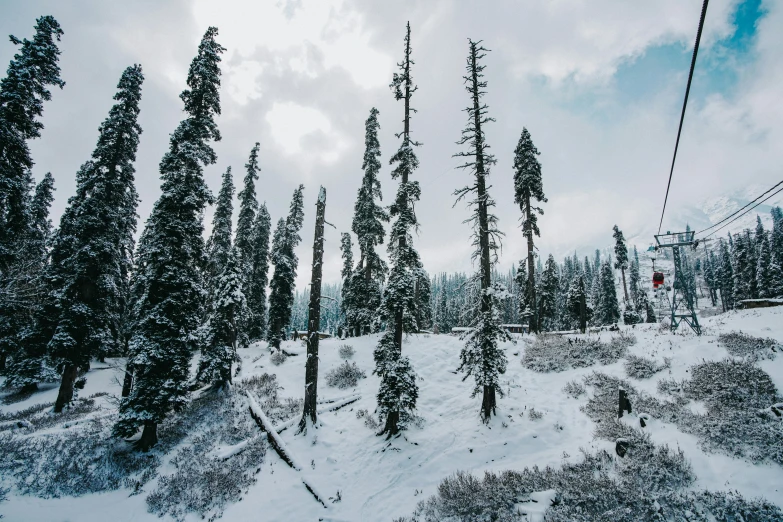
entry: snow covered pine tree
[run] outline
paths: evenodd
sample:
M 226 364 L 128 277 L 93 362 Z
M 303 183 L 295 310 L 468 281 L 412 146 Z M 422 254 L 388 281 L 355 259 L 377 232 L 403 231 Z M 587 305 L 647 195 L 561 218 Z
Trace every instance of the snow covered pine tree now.
M 141 425 L 144 429 L 137 446 L 145 451 L 157 443 L 157 426 L 167 415 L 170 410 L 182 408 L 187 402 L 190 361 L 195 348 L 196 333 L 203 317 L 203 298 L 205 293 L 202 270 L 206 262 L 202 217 L 205 206 L 213 200 L 203 177 L 203 167 L 216 163 L 216 154 L 209 144 L 210 140 L 220 141 L 221 136 L 214 118 L 220 113 L 220 55 L 225 49 L 216 42 L 217 28 L 209 27 L 202 39 L 197 54 L 190 65 L 187 80 L 188 88 L 180 94 L 187 116 L 170 136 L 170 149 L 164 156 L 160 164 L 162 194 L 154 206 L 139 244 L 133 282 L 133 334 L 130 341 L 130 356 L 135 374 L 135 382 L 130 394 L 121 401 L 119 419 L 115 427 L 115 434 L 125 437 L 133 436 Z
M 527 282 L 519 288 L 524 292 L 525 297 L 524 301 L 525 309 L 520 311 L 529 323 L 530 332 L 540 332 L 540 326 L 537 314 L 537 308 L 535 288 L 534 245 L 533 235 L 540 236 L 540 231 L 537 224 L 537 214 L 543 214 L 543 210 L 538 206 L 533 206 L 533 200 L 539 203 L 548 201 L 543 192 L 541 173 L 541 165 L 537 158 L 540 153 L 533 143 L 529 131 L 524 127 L 515 151 L 514 164 L 514 172 L 515 202 L 519 205 L 523 215 L 522 222 L 523 236 L 527 238 L 528 253 L 527 258 Z M 520 269 L 524 262 L 520 260 Z
M 90 160 L 84 164 L 77 175 L 77 192 L 70 199 L 53 242 L 50 268 L 47 275 L 50 297 L 36 323 L 38 342 L 48 343 L 47 349 L 61 376 L 61 384 L 54 410 L 59 413 L 72 399 L 74 383 L 79 372 L 88 370 L 91 357 L 121 354 L 124 347 L 122 321 L 127 299 L 129 264 L 128 239 L 135 232 L 137 196 L 134 184 L 134 162 L 141 132 L 137 122 L 143 77 L 141 67 L 135 64 L 125 70 L 120 79 L 114 105 L 99 130 L 99 140 Z
M 20 388 L 24 392 L 37 389 L 38 382 L 56 380 L 57 375 L 51 364 L 44 364 L 46 345 L 37 335 L 36 318 L 42 317 L 47 288 L 45 277 L 49 259 L 48 247 L 53 234 L 49 211 L 53 199 L 54 179 L 48 172 L 37 185 L 29 209 L 30 225 L 26 237 L 17 249 L 22 254 L 12 265 L 4 282 L 4 296 L 0 301 L 0 371 L 6 374 L 4 386 L 8 388 Z M 10 354 L 10 363 L 6 371 L 6 354 Z
M 351 309 L 352 319 L 350 323 L 355 326 L 358 335 L 369 333 L 381 303 L 381 289 L 387 269 L 385 262 L 376 254 L 375 247 L 383 243 L 385 234 L 383 223 L 389 221 L 389 216 L 381 206 L 375 202 L 375 198 L 382 199 L 380 182 L 378 176 L 381 166 L 380 159 L 381 153 L 377 134 L 380 127 L 377 120 L 378 112 L 377 108 L 372 108 L 365 124 L 365 149 L 362 167 L 364 174 L 355 204 L 352 230 L 356 234 L 360 252 L 360 260 L 350 280 L 350 292 L 354 300 Z
M 628 267 L 628 252 L 624 237 L 622 232 L 617 225 L 614 225 L 613 230 L 613 237 L 615 241 L 614 251 L 615 255 L 615 269 L 621 269 L 623 285 L 625 302 L 629 302 L 629 297 L 626 282 L 625 271 Z
M 261 204 L 256 214 L 252 232 L 252 254 L 249 271 L 246 276 L 249 280 L 247 297 L 251 326 L 248 332 L 249 340 L 256 342 L 266 337 L 267 314 L 266 291 L 268 283 L 269 263 L 269 247 L 271 231 L 271 219 L 265 204 Z
M 409 22 L 406 28 L 404 60 L 398 64 L 400 72 L 394 74 L 391 88 L 397 101 L 404 100 L 404 129 L 396 136 L 403 138 L 400 147 L 390 160 L 390 164 L 397 164 L 392 173 L 392 177 L 400 180 L 395 200 L 390 209 L 390 216 L 396 218 L 392 226 L 388 248 L 392 266 L 381 304 L 381 318 L 387 322 L 387 328 L 374 352 L 376 367 L 374 371 L 381 379 L 377 398 L 380 415 L 385 418 L 384 426 L 379 435 L 386 434 L 389 439 L 405 427 L 415 409 L 418 396 L 416 376 L 408 358 L 402 355 L 402 340 L 404 330 L 417 330 L 416 315 L 417 302 L 415 288 L 419 271 L 423 271 L 418 252 L 413 248 L 410 230 L 417 225 L 413 204 L 420 198 L 420 187 L 418 181 L 410 181 L 409 177 L 419 164 L 413 148 L 421 145 L 410 138 L 410 113 L 416 111 L 410 105 L 411 96 L 417 89 L 412 80 L 411 67 L 414 63 L 411 58 L 410 27 Z
M 269 330 L 268 335 L 270 346 L 279 350 L 284 333 L 290 322 L 294 296 L 296 275 L 298 264 L 298 259 L 294 252 L 301 240 L 300 233 L 303 223 L 303 194 L 304 186 L 300 185 L 294 192 L 290 206 L 288 217 L 284 220 L 280 220 L 274 236 L 271 257 L 272 263 L 276 266 L 270 285 L 271 289 L 269 311 Z
M 259 177 L 258 153 L 260 148 L 260 143 L 256 142 L 250 153 L 248 161 L 245 165 L 246 172 L 243 189 L 239 193 L 240 209 L 236 228 L 235 245 L 239 254 L 243 281 L 242 290 L 248 302 L 249 312 L 245 319 L 247 323 L 242 325 L 242 329 L 249 337 L 256 337 L 259 329 L 264 320 L 258 316 L 256 311 L 260 308 L 265 311 L 265 303 L 260 306 L 252 300 L 262 298 L 254 295 L 253 271 L 254 249 L 254 223 L 258 209 L 255 182 Z M 265 300 L 265 287 L 263 299 Z
M 469 52 L 464 79 L 466 89 L 470 95 L 470 104 L 465 110 L 468 115 L 468 123 L 457 145 L 468 144 L 468 150 L 455 153 L 455 157 L 466 158 L 460 168 L 467 169 L 475 176 L 475 180 L 467 186 L 456 191 L 457 202 L 469 197 L 468 204 L 472 211 L 469 221 L 472 226 L 472 243 L 475 248 L 471 259 L 479 261 L 479 271 L 474 277 L 474 284 L 480 288 L 475 318 L 470 331 L 466 334 L 465 343 L 460 355 L 461 363 L 457 371 L 465 371 L 465 379 L 472 375 L 475 380 L 472 396 L 482 393 L 481 418 L 486 424 L 496 409 L 496 395 L 504 396 L 499 383 L 499 375 L 505 373 L 507 362 L 505 354 L 498 345 L 499 341 L 511 339 L 506 330 L 500 327 L 496 295 L 506 290 L 492 284 L 492 266 L 497 263 L 497 252 L 500 247 L 501 232 L 497 228 L 497 217 L 488 210 L 496 205 L 488 192 L 487 178 L 490 173 L 490 166 L 497 161 L 489 152 L 483 125 L 494 120 L 487 115 L 488 106 L 481 101 L 488 83 L 482 79 L 485 66 L 479 63 L 488 51 L 479 42 L 469 41 Z
M 57 21 L 50 15 L 37 18 L 33 40 L 10 37 L 12 43 L 22 47 L 9 64 L 6 75 L 0 82 L 0 289 L 0 371 L 5 370 L 7 357 L 21 347 L 22 328 L 29 323 L 35 303 L 43 293 L 38 263 L 26 264 L 27 255 L 22 252 L 29 227 L 29 192 L 33 162 L 27 141 L 39 137 L 44 125 L 36 119 L 43 114 L 43 102 L 51 99 L 50 84 L 61 88 L 66 84 L 60 77 L 58 42 L 63 33 Z M 34 287 L 27 286 L 32 282 L 36 283 Z
M 245 329 L 248 313 L 246 298 L 243 292 L 245 268 L 238 247 L 231 248 L 233 197 L 234 189 L 230 166 L 224 175 L 213 219 L 213 231 L 207 244 L 208 256 L 208 288 L 207 319 L 200 330 L 202 353 L 197 376 L 197 381 L 210 384 L 213 391 L 226 390 L 232 381 L 232 364 L 241 362 L 236 352 L 238 347 L 246 347 L 249 343 Z

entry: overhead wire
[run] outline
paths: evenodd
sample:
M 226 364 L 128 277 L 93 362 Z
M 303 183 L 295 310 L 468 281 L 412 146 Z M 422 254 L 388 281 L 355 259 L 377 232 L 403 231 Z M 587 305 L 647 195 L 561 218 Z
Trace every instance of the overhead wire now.
M 661 229 L 671 184 L 675 162 L 681 135 L 685 113 L 687 105 L 690 90 L 701 37 L 705 18 L 709 0 L 704 0 L 701 13 L 697 34 L 693 51 L 691 64 L 679 125 L 670 172 L 668 180 L 665 198 L 659 224 L 658 234 L 660 234 Z
M 749 206 L 754 203 L 767 194 L 773 190 L 781 185 L 783 185 L 783 181 L 781 181 L 775 185 L 733 213 L 726 217 L 720 221 L 696 233 L 697 236 L 711 229 L 720 225 L 726 221 L 739 213 Z
M 783 187 L 782 187 L 776 191 L 757 203 L 752 207 L 751 207 L 744 212 L 733 219 L 719 228 L 715 230 L 703 238 L 701 239 L 706 239 L 714 234 L 742 217 L 760 205 L 773 197 L 779 193 L 783 191 Z

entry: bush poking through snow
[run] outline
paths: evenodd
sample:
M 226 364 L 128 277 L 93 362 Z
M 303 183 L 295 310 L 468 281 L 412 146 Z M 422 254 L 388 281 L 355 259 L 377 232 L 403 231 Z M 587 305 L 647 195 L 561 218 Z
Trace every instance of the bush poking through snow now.
M 778 396 L 775 386 L 768 374 L 750 362 L 742 361 L 723 360 L 706 362 L 695 366 L 690 369 L 691 380 L 687 382 L 684 390 L 687 397 L 696 400 L 703 400 L 710 406 L 738 409 L 765 408 L 777 402 Z
M 578 381 L 573 380 L 566 383 L 563 389 L 564 393 L 565 393 L 571 397 L 577 399 L 586 392 L 584 385 Z
M 562 468 L 526 468 L 521 471 L 506 471 L 499 474 L 488 472 L 481 478 L 460 471 L 442 481 L 435 495 L 419 503 L 413 516 L 401 518 L 395 522 L 476 521 L 514 522 L 522 520 L 527 506 L 531 506 L 532 493 L 555 490 L 545 515 L 547 522 L 595 521 L 683 520 L 683 514 L 690 511 L 689 521 L 705 522 L 739 520 L 759 522 L 779 520 L 783 513 L 777 506 L 762 500 L 746 500 L 737 493 L 693 492 L 687 490 L 694 480 L 693 474 L 681 451 L 673 452 L 668 447 L 655 447 L 646 435 L 637 434 L 625 458 L 616 459 L 606 451 L 589 454 L 583 451 L 583 461 L 576 463 L 565 463 Z
M 770 461 L 783 465 L 783 423 L 769 408 L 780 400 L 768 374 L 747 361 L 726 360 L 699 364 L 690 368 L 691 380 L 682 382 L 667 380 L 659 387 L 669 392 L 672 401 L 661 401 L 644 393 L 638 392 L 626 381 L 596 372 L 586 378 L 585 383 L 594 388 L 593 393 L 581 409 L 597 423 L 595 436 L 612 440 L 626 435 L 623 424 L 615 421 L 617 413 L 618 387 L 624 387 L 635 411 L 644 411 L 653 418 L 676 424 L 681 431 L 696 436 L 703 449 L 749 460 L 755 463 Z M 704 401 L 708 412 L 703 415 L 695 414 L 686 406 L 690 400 Z
M 361 419 L 362 417 L 364 420 L 364 425 L 374 431 L 376 431 L 381 427 L 381 423 L 374 418 L 374 416 L 365 409 L 361 409 L 356 412 L 356 417 Z
M 658 363 L 652 359 L 634 355 L 628 355 L 624 366 L 627 376 L 638 379 L 647 379 L 659 372 L 670 367 L 670 359 L 665 359 L 663 364 Z
M 718 342 L 727 349 L 728 353 L 734 356 L 745 357 L 749 357 L 755 360 L 760 359 L 774 359 L 777 352 L 781 350 L 780 344 L 773 339 L 769 338 L 761 338 L 755 337 L 739 332 L 731 332 L 718 335 Z
M 563 336 L 545 334 L 537 336 L 536 340 L 526 348 L 522 361 L 523 366 L 538 372 L 559 372 L 574 368 L 587 367 L 598 364 L 604 365 L 613 363 L 625 356 L 627 348 L 636 343 L 636 338 L 631 334 L 620 332 L 607 343 L 602 342 L 596 338 L 571 338 Z
M 254 483 L 266 450 L 266 442 L 263 437 L 251 438 L 242 451 L 224 460 L 214 456 L 206 456 L 214 444 L 215 437 L 221 429 L 206 430 L 206 432 L 181 449 L 170 463 L 178 468 L 175 473 L 160 478 L 157 489 L 147 497 L 148 510 L 161 516 L 167 514 L 178 520 L 184 520 L 187 513 L 195 513 L 203 519 L 209 514 L 213 514 L 208 520 L 216 520 L 228 504 L 240 500 L 242 493 Z
M 282 350 L 275 350 L 270 356 L 270 361 L 276 366 L 283 364 L 287 360 L 287 356 L 285 354 Z
M 623 458 L 617 458 L 604 450 L 590 455 L 583 450 L 584 459 L 577 463 L 566 462 L 562 468 L 526 468 L 520 472 L 508 471 L 498 474 L 487 472 L 482 479 L 461 471 L 448 477 L 439 485 L 437 494 L 419 503 L 414 514 L 395 522 L 431 522 L 443 520 L 457 521 L 508 522 L 522 520 L 532 493 L 554 490 L 553 500 L 545 514 L 547 522 L 561 522 L 597 520 L 631 522 L 642 520 L 683 520 L 683 514 L 688 513 L 688 521 L 704 522 L 741 520 L 759 522 L 783 519 L 783 512 L 775 505 L 763 500 L 747 500 L 735 492 L 694 492 L 689 490 L 695 479 L 691 466 L 681 450 L 653 444 L 649 434 L 616 420 L 618 387 L 624 387 L 637 410 L 651 411 L 653 415 L 675 423 L 686 415 L 683 401 L 662 403 L 633 389 L 627 382 L 601 373 L 593 373 L 584 380 L 596 391 L 582 409 L 597 423 L 596 436 L 613 441 L 621 437 L 628 441 L 628 449 Z M 765 386 L 754 385 L 750 387 L 764 395 Z
M 351 363 L 346 361 L 326 374 L 326 382 L 328 386 L 343 389 L 349 388 L 357 386 L 359 379 L 367 378 L 365 372 L 358 368 L 355 362 Z
M 344 344 L 339 347 L 339 355 L 341 359 L 347 360 L 353 358 L 355 351 L 351 345 Z
M 543 418 L 544 414 L 543 412 L 540 412 L 531 407 L 528 414 L 529 418 L 533 421 L 535 421 L 539 420 Z

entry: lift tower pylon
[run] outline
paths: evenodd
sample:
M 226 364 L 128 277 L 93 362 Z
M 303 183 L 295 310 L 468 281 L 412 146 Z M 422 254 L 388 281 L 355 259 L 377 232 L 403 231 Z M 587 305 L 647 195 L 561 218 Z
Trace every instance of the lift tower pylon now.
M 698 241 L 694 241 L 695 231 L 672 233 L 667 231 L 666 234 L 655 235 L 656 245 L 656 250 L 664 248 L 671 248 L 674 262 L 674 278 L 671 302 L 671 327 L 672 331 L 676 330 L 680 323 L 684 322 L 690 326 L 697 335 L 701 335 L 701 329 L 694 308 L 694 297 L 684 277 L 684 273 L 682 269 L 680 248 L 690 246 L 694 248 L 698 245 Z

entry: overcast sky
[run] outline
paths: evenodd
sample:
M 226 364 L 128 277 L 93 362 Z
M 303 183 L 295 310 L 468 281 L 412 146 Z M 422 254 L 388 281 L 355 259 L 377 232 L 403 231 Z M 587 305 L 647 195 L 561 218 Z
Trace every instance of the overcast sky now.
M 453 208 L 453 191 L 467 182 L 469 173 L 454 169 L 468 98 L 462 82 L 469 37 L 491 49 L 485 60 L 489 114 L 498 121 L 487 126 L 488 141 L 498 161 L 490 176 L 501 228 L 506 234 L 501 262 L 505 269 L 527 252 L 518 227 L 519 210 L 513 203 L 512 154 L 524 126 L 540 151 L 546 197 L 538 245 L 544 255 L 588 254 L 591 248 L 609 246 L 614 223 L 645 245 L 657 229 L 702 0 L 631 2 L 625 0 L 429 1 L 291 0 L 0 1 L 0 34 L 30 38 L 37 16 L 53 14 L 63 28 L 61 65 L 66 87 L 45 104 L 43 137 L 31 143 L 37 179 L 51 170 L 57 190 L 52 212 L 55 225 L 75 186 L 75 171 L 91 154 L 123 68 L 140 62 L 145 74 L 140 120 L 143 131 L 136 167 L 141 228 L 159 194 L 158 163 L 168 147 L 168 137 L 183 116 L 179 94 L 185 86 L 187 69 L 207 26 L 217 25 L 224 54 L 218 162 L 206 170 L 206 180 L 216 194 L 222 172 L 231 165 L 239 188 L 250 149 L 257 140 L 261 143 L 258 200 L 266 201 L 274 222 L 287 212 L 291 194 L 299 183 L 305 184 L 305 222 L 300 249 L 299 286 L 309 281 L 315 206 L 319 184 L 327 188 L 327 220 L 338 227 L 327 232 L 325 280 L 339 279 L 339 232 L 350 230 L 354 201 L 361 179 L 365 121 L 372 106 L 380 110 L 383 202 L 390 202 L 396 189 L 387 160 L 397 148 L 403 108 L 387 87 L 401 57 L 406 20 L 411 22 L 415 82 L 413 137 L 424 144 L 417 150 L 421 164 L 413 177 L 421 182 L 422 198 L 416 209 L 421 227 L 415 242 L 428 272 L 471 270 L 468 211 L 462 203 Z M 783 1 L 713 0 L 709 7 L 687 115 L 664 228 L 678 228 L 677 212 L 713 196 L 756 185 L 769 186 L 780 180 L 783 162 Z M 16 48 L 7 39 L 0 43 L 0 64 L 7 64 Z

